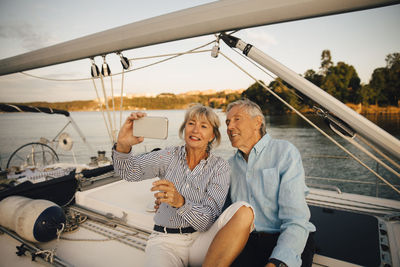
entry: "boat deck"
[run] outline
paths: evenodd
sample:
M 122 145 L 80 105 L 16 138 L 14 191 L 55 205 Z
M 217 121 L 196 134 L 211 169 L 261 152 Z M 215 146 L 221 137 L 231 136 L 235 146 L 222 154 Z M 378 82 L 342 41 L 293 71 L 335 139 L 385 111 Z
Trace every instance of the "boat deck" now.
M 65 262 L 75 266 L 144 266 L 144 250 L 147 239 L 153 227 L 154 203 L 153 193 L 149 190 L 154 179 L 138 182 L 119 181 L 85 191 L 76 193 L 76 204 L 71 207 L 70 211 L 89 217 L 76 231 L 63 233 L 60 240 L 37 244 L 40 249 L 56 249 L 56 255 Z M 383 262 L 395 267 L 398 262 L 391 262 L 389 253 L 383 250 L 385 245 L 392 248 L 399 247 L 399 238 L 390 241 L 384 232 L 399 233 L 400 229 L 400 224 L 398 220 L 390 224 L 382 223 L 381 213 L 391 210 L 393 214 L 400 209 L 400 202 L 348 194 L 341 194 L 331 191 L 312 189 L 308 198 L 312 215 L 311 221 L 318 227 L 315 236 L 317 247 L 317 253 L 314 258 L 314 266 L 344 266 L 379 265 Z M 0 238 L 0 246 L 5 249 L 0 250 L 1 266 L 38 266 L 36 262 L 31 262 L 30 256 L 17 257 L 15 247 L 21 244 L 4 233 Z M 371 212 L 379 216 L 367 214 L 366 206 L 374 207 Z M 354 210 L 340 210 L 342 204 Z

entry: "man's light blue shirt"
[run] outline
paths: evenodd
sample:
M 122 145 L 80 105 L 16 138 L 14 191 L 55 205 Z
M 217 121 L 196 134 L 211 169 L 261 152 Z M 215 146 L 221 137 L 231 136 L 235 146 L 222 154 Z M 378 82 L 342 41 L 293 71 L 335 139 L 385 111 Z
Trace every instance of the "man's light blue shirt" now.
M 273 139 L 266 133 L 251 150 L 247 163 L 239 150 L 230 160 L 231 170 L 231 198 L 233 202 L 240 201 L 245 201 L 251 204 L 255 210 L 255 230 L 270 233 L 280 233 L 277 244 L 270 257 L 283 261 L 289 266 L 301 266 L 301 254 L 304 249 L 309 233 L 316 230 L 314 225 L 309 222 L 310 212 L 305 200 L 308 189 L 305 184 L 304 171 L 300 154 L 296 147 L 287 141 Z

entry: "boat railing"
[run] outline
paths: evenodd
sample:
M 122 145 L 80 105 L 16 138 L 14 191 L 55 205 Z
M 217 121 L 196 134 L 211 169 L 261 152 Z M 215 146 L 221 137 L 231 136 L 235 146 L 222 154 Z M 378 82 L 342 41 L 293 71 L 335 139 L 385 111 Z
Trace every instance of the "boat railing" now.
M 307 186 L 313 188 L 318 188 L 331 190 L 335 191 L 339 194 L 342 194 L 342 192 L 338 186 L 323 184 L 306 183 Z
M 348 183 L 368 185 L 375 186 L 375 196 L 378 197 L 380 196 L 379 187 L 382 186 L 389 186 L 385 183 L 381 182 L 379 178 L 375 177 L 375 181 L 369 180 L 365 180 L 346 178 L 331 177 L 327 177 L 316 175 L 306 175 L 305 177 L 307 186 L 313 188 L 318 188 L 331 190 L 335 191 L 339 194 L 341 194 L 343 190 L 337 185 L 331 183 Z M 335 155 L 317 155 L 313 154 L 311 155 L 307 155 L 303 156 L 303 159 L 313 159 L 311 158 L 320 159 L 327 159 L 346 160 L 353 159 L 349 156 Z M 374 168 L 377 173 L 380 171 L 380 164 L 376 163 Z M 391 183 L 392 186 L 400 189 L 400 184 Z M 359 156 L 359 158 L 364 159 L 369 159 L 365 156 Z M 317 182 L 310 182 L 306 180 L 311 179 Z M 323 183 L 317 183 L 319 182 L 325 182 Z

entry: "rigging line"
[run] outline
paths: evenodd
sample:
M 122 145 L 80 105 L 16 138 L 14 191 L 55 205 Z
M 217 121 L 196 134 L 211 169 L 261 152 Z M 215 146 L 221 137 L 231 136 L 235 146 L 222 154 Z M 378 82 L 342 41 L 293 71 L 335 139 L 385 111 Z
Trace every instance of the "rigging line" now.
M 392 164 L 398 168 L 399 169 L 400 169 L 400 165 L 376 147 L 366 140 L 366 139 L 359 135 L 357 135 L 358 139 L 359 139 L 364 143 L 374 150 L 376 152 L 387 160 Z
M 122 117 L 123 101 L 123 97 L 124 81 L 124 75 L 125 71 L 123 68 L 122 72 L 121 81 L 121 86 L 120 103 L 120 118 L 119 129 L 121 129 L 122 125 Z
M 110 78 L 111 87 L 112 103 L 113 119 L 114 131 L 112 133 L 114 143 L 116 140 L 116 133 L 117 129 L 116 122 L 116 111 L 115 106 L 114 91 L 113 80 L 111 75 Z
M 108 120 L 110 126 L 111 138 L 112 136 L 113 137 L 114 128 L 113 127 L 110 112 L 108 102 L 107 95 L 105 90 L 105 86 L 104 82 L 103 75 L 100 75 L 100 76 L 102 87 L 104 98 L 105 105 L 107 114 Z M 111 144 L 113 144 L 114 141 L 116 141 L 112 138 L 112 140 Z
M 212 51 L 210 50 L 206 50 L 194 51 L 209 45 L 213 43 L 214 41 L 204 44 L 203 45 L 187 51 L 186 52 L 170 54 L 175 56 L 149 64 L 138 68 L 125 71 L 126 73 L 138 70 L 158 64 L 186 54 L 190 54 L 208 52 Z M 25 72 L 19 72 L 22 74 L 34 78 L 51 81 L 73 82 L 76 81 L 84 81 L 94 79 L 90 77 L 89 78 L 69 79 L 60 79 L 48 78 L 31 74 L 29 74 Z M 134 60 L 142 59 L 146 59 L 158 57 L 164 57 L 169 55 L 167 54 L 168 55 L 164 55 L 156 56 L 139 58 L 129 59 L 129 61 Z M 113 74 L 109 75 L 111 76 L 115 76 L 120 75 L 123 73 L 121 72 Z
M 107 129 L 107 132 L 109 136 L 111 144 L 113 143 L 109 127 L 106 120 L 104 113 L 103 105 L 100 97 L 95 83 L 95 79 L 93 77 L 92 80 L 94 86 L 98 101 L 99 101 L 99 104 L 101 112 L 105 125 Z
M 154 58 L 158 58 L 163 57 L 174 56 L 179 55 L 177 56 L 188 54 L 193 54 L 206 52 L 211 51 L 207 49 L 207 50 L 192 51 L 188 52 L 172 53 L 166 54 L 162 54 L 153 56 L 139 57 L 135 57 L 128 60 L 130 61 L 151 59 Z M 200 48 L 195 48 L 198 49 Z M 209 45 L 208 43 L 207 45 Z
M 85 78 L 69 79 L 62 79 L 48 78 L 27 73 L 22 71 L 18 73 L 20 73 L 24 75 L 39 79 L 51 81 L 62 81 L 66 82 L 73 81 L 85 81 L 93 79 L 91 78 Z
M 363 152 L 385 168 L 389 171 L 395 175 L 399 178 L 400 178 L 400 174 L 393 169 L 381 160 L 374 155 L 360 144 L 353 139 L 344 135 L 334 127 L 331 127 L 332 130 L 341 137 L 346 140 L 350 143 L 352 144 L 361 151 Z M 360 135 L 354 134 L 356 135 L 353 135 L 358 137 Z
M 176 54 L 174 56 L 158 61 L 138 68 L 125 71 L 126 72 L 136 71 L 144 68 L 152 66 L 157 64 L 162 63 L 167 61 L 178 57 L 183 55 L 197 52 L 193 52 L 199 49 L 207 46 L 215 42 L 216 41 L 211 41 L 207 43 L 198 47 L 188 50 L 188 51 Z M 211 51 L 211 49 L 209 50 L 204 50 L 200 52 L 207 52 Z M 118 75 L 122 73 L 117 73 L 113 75 Z
M 175 56 L 170 57 L 166 59 L 161 60 L 153 63 L 146 65 L 130 70 L 124 72 L 127 72 L 135 71 L 139 70 L 152 66 L 165 62 L 178 57 L 189 53 L 180 53 Z M 200 52 L 208 52 L 213 51 L 210 49 L 208 50 L 203 50 Z M 121 73 L 116 73 L 118 74 L 114 74 L 114 75 L 118 75 Z
M 251 60 L 247 57 L 241 53 L 236 50 L 232 49 L 233 51 L 243 58 L 263 72 L 279 83 L 282 87 L 286 88 L 289 92 L 298 97 L 299 99 L 304 100 L 303 97 L 296 93 L 295 90 L 288 88 L 287 86 L 282 83 L 281 79 L 275 79 L 278 78 L 278 77 L 269 72 L 257 63 Z
M 268 87 L 259 81 L 253 76 L 241 67 L 231 59 L 224 54 L 225 53 L 220 52 L 225 58 L 250 77 L 256 82 L 267 90 L 280 101 L 290 109 L 293 111 L 327 138 L 336 145 L 367 169 L 377 177 L 380 179 L 395 191 L 399 194 L 400 194 L 400 190 L 399 190 L 387 181 L 381 176 L 364 163 L 356 156 L 335 140 L 321 129 L 302 114 L 288 103 L 284 100 L 272 90 Z

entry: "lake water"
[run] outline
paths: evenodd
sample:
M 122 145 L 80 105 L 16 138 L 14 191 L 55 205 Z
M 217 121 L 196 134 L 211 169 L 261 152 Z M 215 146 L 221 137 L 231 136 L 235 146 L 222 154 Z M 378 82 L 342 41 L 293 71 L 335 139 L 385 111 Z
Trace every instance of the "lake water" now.
M 390 188 L 380 182 L 361 165 L 348 157 L 342 150 L 338 148 L 330 141 L 296 115 L 282 115 L 278 116 L 267 116 L 267 130 L 274 138 L 285 139 L 296 145 L 302 155 L 306 176 L 306 183 L 311 184 L 325 184 L 337 186 L 344 192 L 351 192 L 400 200 L 400 196 Z M 63 115 L 55 115 L 24 113 L 11 113 L 9 114 L 0 114 L 0 152 L 1 168 L 4 169 L 12 152 L 24 144 L 37 141 L 42 137 L 52 140 L 63 128 L 68 121 Z M 96 156 L 98 150 L 106 150 L 106 156 L 110 158 L 111 143 L 101 113 L 97 112 L 71 112 L 71 116 L 80 128 L 95 151 L 90 151 L 84 144 L 73 127 L 69 125 L 63 132 L 68 132 L 74 141 L 73 150 L 78 162 L 88 163 L 91 156 Z M 153 110 L 146 113 L 152 116 L 166 116 L 169 120 L 169 135 L 167 140 L 153 140 L 149 139 L 134 147 L 134 151 L 138 153 L 149 151 L 157 147 L 163 148 L 184 143 L 178 136 L 178 130 L 184 116 L 184 110 Z M 308 116 L 311 120 L 322 128 L 348 149 L 363 159 L 373 169 L 394 184 L 400 184 L 400 180 L 395 176 L 376 164 L 339 137 L 333 135 L 318 116 Z M 367 118 L 400 139 L 400 115 L 391 116 L 375 115 Z M 218 111 L 222 124 L 221 128 L 222 138 L 221 145 L 213 151 L 227 160 L 234 152 L 226 135 L 225 116 L 223 112 Z M 61 161 L 73 162 L 71 151 L 58 151 Z M 122 118 L 126 118 L 129 112 L 124 112 Z M 119 112 L 116 117 L 119 125 Z

